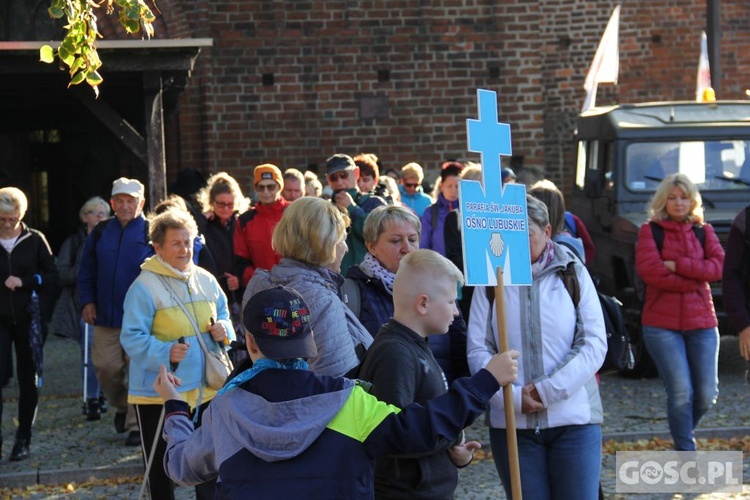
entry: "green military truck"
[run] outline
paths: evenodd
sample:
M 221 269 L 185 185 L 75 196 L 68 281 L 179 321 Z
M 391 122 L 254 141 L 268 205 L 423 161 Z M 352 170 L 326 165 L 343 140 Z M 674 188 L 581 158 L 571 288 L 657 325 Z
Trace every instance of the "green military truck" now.
M 713 103 L 671 102 L 648 103 L 595 108 L 581 114 L 578 119 L 575 137 L 577 147 L 576 176 L 568 209 L 581 218 L 596 244 L 596 258 L 587 264 L 593 276 L 598 277 L 601 291 L 615 296 L 623 303 L 626 322 L 634 349 L 635 367 L 621 371 L 623 375 L 635 377 L 656 375 L 655 369 L 642 342 L 640 323 L 641 300 L 634 265 L 635 244 L 639 228 L 646 221 L 648 204 L 658 184 L 665 176 L 675 172 L 684 172 L 695 182 L 702 196 L 705 212 L 705 220 L 713 225 L 722 244 L 726 243 L 730 226 L 737 213 L 750 203 L 750 101 L 721 101 Z M 719 282 L 711 287 L 722 334 L 734 333 L 726 322 Z

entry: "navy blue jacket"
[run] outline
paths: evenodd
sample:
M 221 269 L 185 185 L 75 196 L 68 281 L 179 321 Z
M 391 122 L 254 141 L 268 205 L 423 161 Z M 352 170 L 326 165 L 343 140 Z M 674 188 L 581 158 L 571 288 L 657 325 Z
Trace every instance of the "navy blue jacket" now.
M 366 275 L 359 266 L 351 266 L 346 277 L 353 280 L 359 285 L 360 295 L 360 309 L 358 318 L 374 338 L 382 326 L 390 320 L 394 311 L 393 298 L 381 280 Z M 446 376 L 449 384 L 457 378 L 469 375 L 468 363 L 466 353 L 466 337 L 467 325 L 459 308 L 459 314 L 450 325 L 447 335 L 430 335 L 428 344 L 433 354 Z
M 171 400 L 165 404 L 164 436 L 167 442 L 164 466 L 169 477 L 181 484 L 197 484 L 218 477 L 216 497 L 237 499 L 332 498 L 372 499 L 374 459 L 382 456 L 429 452 L 446 440 L 453 440 L 482 413 L 500 386 L 488 371 L 482 370 L 472 377 L 457 381 L 446 394 L 423 405 L 412 404 L 402 410 L 379 401 L 352 380 L 318 375 L 310 371 L 269 369 L 261 372 L 237 388 L 215 397 L 203 415 L 201 427 L 195 430 L 187 412 L 187 402 Z
M 130 286 L 140 272 L 140 265 L 155 252 L 148 241 L 148 222 L 142 214 L 128 223 L 124 229 L 116 216 L 101 222 L 88 235 L 83 251 L 78 278 L 79 301 L 81 308 L 89 303 L 95 303 L 97 308 L 96 325 L 119 328 L 122 324 L 124 298 Z

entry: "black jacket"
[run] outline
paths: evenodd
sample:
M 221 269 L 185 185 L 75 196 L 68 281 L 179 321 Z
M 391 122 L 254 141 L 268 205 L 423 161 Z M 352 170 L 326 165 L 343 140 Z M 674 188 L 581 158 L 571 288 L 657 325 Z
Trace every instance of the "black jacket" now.
M 58 280 L 58 273 L 54 258 L 47 241 L 43 234 L 37 230 L 31 229 L 22 223 L 22 230 L 11 252 L 7 252 L 4 247 L 0 246 L 0 303 L 0 320 L 15 323 L 29 322 L 30 315 L 27 309 L 32 290 L 36 290 L 42 302 L 44 302 L 43 292 L 56 285 Z M 12 291 L 3 285 L 9 276 L 15 276 L 21 279 L 23 286 Z
M 206 244 L 206 248 L 210 251 L 215 263 L 215 275 L 221 286 L 224 292 L 230 300 L 233 300 L 233 296 L 227 287 L 227 281 L 224 273 L 229 273 L 234 274 L 236 265 L 233 246 L 235 226 L 237 219 L 236 212 L 229 221 L 227 225 L 223 225 L 216 216 L 211 219 L 206 220 L 204 227 L 204 235 Z M 242 295 L 241 289 L 236 295 L 241 299 Z M 241 282 L 241 274 L 239 277 Z
M 373 383 L 371 393 L 379 399 L 402 409 L 412 402 L 424 403 L 448 391 L 448 387 L 444 374 L 427 344 L 427 340 L 395 320 L 392 319 L 381 327 L 362 364 L 359 378 Z M 447 449 L 455 443 L 445 441 L 441 449 L 435 452 L 406 458 L 385 457 L 376 459 L 375 478 L 375 498 L 434 499 L 453 499 L 458 479 L 457 469 L 450 459 Z

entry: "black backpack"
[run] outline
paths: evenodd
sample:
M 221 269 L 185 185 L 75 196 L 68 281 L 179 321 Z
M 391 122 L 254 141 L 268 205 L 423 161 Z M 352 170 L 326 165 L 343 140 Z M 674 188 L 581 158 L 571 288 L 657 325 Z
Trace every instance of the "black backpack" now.
M 621 371 L 633 368 L 635 363 L 630 337 L 625 326 L 622 304 L 616 297 L 603 294 L 597 290 L 599 300 L 603 315 L 605 326 L 608 349 L 605 365 L 610 365 Z M 575 262 L 570 261 L 564 269 L 558 271 L 558 275 L 562 281 L 577 311 L 580 300 L 580 286 L 575 269 Z M 495 297 L 494 287 L 485 287 L 486 294 L 491 307 Z

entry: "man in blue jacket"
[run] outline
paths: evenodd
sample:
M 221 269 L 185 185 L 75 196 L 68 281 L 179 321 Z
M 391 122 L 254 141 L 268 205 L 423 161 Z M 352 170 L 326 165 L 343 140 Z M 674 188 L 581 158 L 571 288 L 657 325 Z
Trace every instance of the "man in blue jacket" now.
M 395 454 L 407 454 L 431 451 L 447 440 L 452 441 L 485 410 L 489 400 L 502 385 L 512 382 L 517 374 L 517 350 L 495 355 L 484 368 L 470 378 L 459 379 L 445 395 L 421 405 L 409 405 L 403 410 L 379 401 L 367 392 L 362 383 L 342 377 L 321 376 L 309 371 L 305 360 L 317 356 L 308 308 L 301 296 L 291 288 L 273 287 L 258 293 L 249 300 L 243 312 L 247 348 L 254 365 L 229 380 L 203 415 L 201 427 L 195 430 L 188 414 L 188 405 L 175 388 L 181 381 L 163 365 L 153 387 L 165 401 L 164 439 L 168 442 L 164 466 L 169 477 L 182 484 L 196 484 L 218 476 L 216 497 L 267 499 L 290 498 L 373 498 L 374 457 Z
M 127 359 L 119 340 L 123 314 L 123 305 L 126 292 L 139 273 L 141 263 L 154 253 L 148 239 L 148 222 L 142 213 L 145 202 L 143 184 L 135 179 L 120 178 L 114 181 L 110 202 L 116 216 L 99 223 L 90 233 L 83 248 L 78 280 L 78 288 L 83 320 L 94 327 L 92 359 L 97 378 L 104 394 L 115 409 L 115 427 L 118 433 L 129 431 L 126 444 L 134 446 L 140 443 L 135 412 L 127 403 Z

